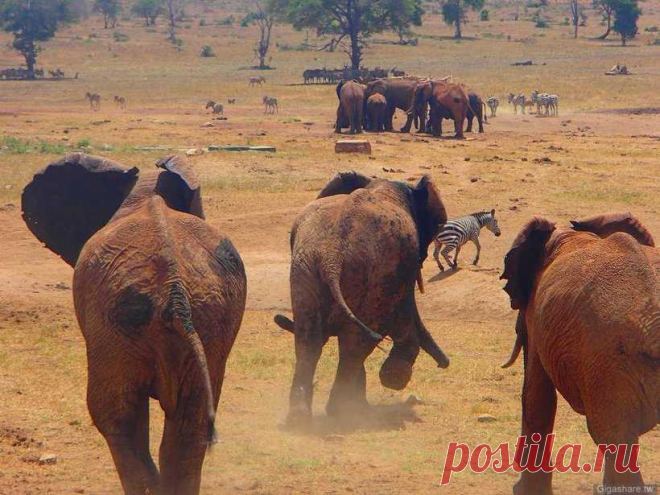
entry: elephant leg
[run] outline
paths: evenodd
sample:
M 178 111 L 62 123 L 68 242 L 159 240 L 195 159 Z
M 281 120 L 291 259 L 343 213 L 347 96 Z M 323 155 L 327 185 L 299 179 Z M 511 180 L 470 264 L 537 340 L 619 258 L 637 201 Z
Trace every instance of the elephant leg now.
M 480 133 L 484 133 L 483 120 L 483 114 L 481 114 L 477 116 L 478 122 L 478 132 Z
M 646 412 L 641 398 L 637 395 L 635 383 L 625 371 L 618 370 L 618 363 L 615 357 L 611 362 L 599 367 L 596 371 L 585 377 L 587 390 L 596 390 L 596 386 L 604 381 L 608 383 L 607 393 L 591 394 L 584 394 L 584 405 L 588 429 L 592 438 L 597 445 L 626 445 L 624 464 L 628 465 L 632 444 L 639 444 L 639 432 L 656 423 L 657 417 L 653 408 Z M 635 473 L 628 470 L 620 473 L 615 470 L 615 463 L 618 452 L 605 451 L 603 485 L 610 487 L 631 486 L 640 486 L 644 485 L 641 470 Z M 650 422 L 644 421 L 626 421 L 621 418 L 647 418 L 650 411 Z
M 303 311 L 294 310 L 295 320 L 294 324 L 296 364 L 289 398 L 290 404 L 286 423 L 293 425 L 311 421 L 312 415 L 313 381 L 318 361 L 321 355 L 323 346 L 328 339 L 323 334 L 323 327 L 319 308 L 307 308 Z
M 120 384 L 116 387 L 108 386 L 107 380 L 99 370 L 99 363 L 90 363 L 87 397 L 88 407 L 93 423 L 104 437 L 108 445 L 125 494 L 130 495 L 143 495 L 147 489 L 158 487 L 158 474 L 152 461 L 148 464 L 144 462 L 145 453 L 144 436 L 145 412 L 148 418 L 148 397 L 138 393 L 139 387 L 126 376 L 113 376 L 113 383 Z M 145 402 L 147 406 L 146 412 L 144 406 Z
M 472 239 L 472 241 L 475 245 L 477 250 L 475 258 L 473 262 L 473 265 L 477 265 L 479 261 L 481 248 L 478 238 L 476 238 Z
M 134 442 L 137 453 L 142 462 L 146 467 L 149 474 L 149 478 L 147 484 L 151 493 L 158 493 L 158 489 L 160 484 L 160 475 L 151 455 L 149 440 L 149 396 L 144 396 L 138 405 Z
M 200 485 L 202 467 L 207 448 L 206 425 L 207 416 L 203 408 L 199 408 L 191 417 L 188 410 L 185 414 L 175 414 L 173 418 L 166 418 L 159 458 L 161 470 L 161 495 L 198 495 Z
M 339 350 L 339 361 L 335 379 L 326 408 L 327 414 L 335 416 L 368 405 L 366 397 L 366 373 L 364 369 L 364 361 L 371 353 L 376 345 L 375 341 L 366 338 L 360 333 L 345 328 L 338 336 Z
M 435 244 L 434 253 L 433 251 L 433 256 L 437 263 L 438 267 L 440 271 L 444 271 L 444 268 L 441 263 L 439 257 L 440 250 L 442 246 L 442 243 L 436 241 Z
M 401 127 L 400 132 L 405 133 L 409 133 L 412 125 L 413 120 L 413 116 L 412 112 L 408 114 L 407 113 L 407 118 L 406 122 L 402 128 Z
M 465 131 L 466 132 L 472 132 L 473 120 L 473 115 L 469 114 L 467 117 L 467 127 Z
M 456 118 L 455 120 L 454 118 L 455 132 L 455 137 L 458 138 L 463 138 L 463 129 L 464 121 L 465 119 Z
M 388 105 L 386 111 L 386 113 L 385 128 L 387 132 L 392 132 L 393 130 L 393 119 L 395 111 L 395 107 Z
M 525 436 L 528 447 L 524 451 L 519 462 L 521 466 L 527 465 L 528 461 L 540 466 L 547 437 L 553 431 L 557 402 L 557 397 L 555 387 L 544 369 L 538 355 L 534 352 L 524 351 L 529 353 L 525 365 L 525 372 L 522 399 L 522 432 L 521 436 Z M 532 473 L 528 470 L 524 470 L 514 486 L 514 495 L 552 495 L 552 472 L 546 473 L 542 470 Z M 538 443 L 538 451 L 536 459 L 529 459 L 530 445 Z M 536 434 L 540 435 L 540 441 L 536 442 L 531 437 Z

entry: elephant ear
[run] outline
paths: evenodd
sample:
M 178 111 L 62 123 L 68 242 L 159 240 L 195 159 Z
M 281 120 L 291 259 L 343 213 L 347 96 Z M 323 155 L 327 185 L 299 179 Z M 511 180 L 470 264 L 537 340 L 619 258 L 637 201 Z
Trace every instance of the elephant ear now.
M 595 234 L 602 238 L 605 238 L 617 232 L 624 232 L 635 238 L 640 244 L 648 246 L 654 247 L 655 243 L 653 237 L 646 227 L 635 217 L 628 211 L 623 213 L 615 213 L 600 215 L 578 221 L 572 220 L 571 222 L 573 230 L 590 232 Z
M 92 235 L 105 226 L 119 208 L 135 184 L 139 172 L 137 168 L 127 169 L 111 161 L 98 157 L 78 153 L 68 155 L 64 158 L 51 164 L 36 174 L 31 182 L 24 188 L 22 196 L 22 216 L 29 229 L 46 247 L 60 256 L 71 266 L 75 266 L 81 250 Z
M 535 217 L 526 224 L 515 239 L 512 247 L 506 255 L 504 262 L 504 271 L 500 278 L 508 280 L 503 290 L 509 295 L 512 309 L 522 309 L 526 306 L 532 291 L 538 270 L 541 268 L 546 244 L 551 235 L 556 229 L 555 224 L 542 217 Z
M 438 233 L 441 227 L 447 220 L 447 214 L 446 209 L 441 199 L 440 193 L 430 176 L 424 175 L 413 189 L 415 222 L 416 221 L 419 240 L 420 258 L 420 264 L 426 259 L 428 247 Z
M 159 160 L 155 166 L 166 171 L 159 175 L 156 186 L 156 191 L 165 201 L 169 207 L 178 211 L 189 213 L 203 219 L 205 218 L 201 198 L 201 187 L 198 181 L 193 167 L 184 157 L 177 155 L 171 155 Z
M 349 194 L 358 189 L 367 187 L 372 181 L 372 179 L 354 171 L 348 172 L 340 172 L 329 182 L 326 185 L 316 198 L 319 199 L 336 195 Z

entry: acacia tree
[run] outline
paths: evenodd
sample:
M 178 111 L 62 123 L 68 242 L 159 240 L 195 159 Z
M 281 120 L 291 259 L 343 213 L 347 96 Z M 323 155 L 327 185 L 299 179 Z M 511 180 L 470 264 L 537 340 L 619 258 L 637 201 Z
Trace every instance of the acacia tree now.
M 255 11 L 248 13 L 240 24 L 244 27 L 251 25 L 257 25 L 260 31 L 260 37 L 253 52 L 259 58 L 259 64 L 258 68 L 262 70 L 270 68 L 265 62 L 267 54 L 269 50 L 272 29 L 276 19 L 274 1 L 264 6 L 263 6 L 259 0 L 254 0 Z
M 94 10 L 99 12 L 103 15 L 104 21 L 104 28 L 108 29 L 109 26 L 114 29 L 116 27 L 117 19 L 118 14 L 121 12 L 122 6 L 119 0 L 95 0 L 94 6 Z
M 136 0 L 132 8 L 132 12 L 140 16 L 145 18 L 145 26 L 154 26 L 156 22 L 157 17 L 163 13 L 163 4 L 162 0 Z
M 12 45 L 15 50 L 19 51 L 25 59 L 29 79 L 35 79 L 35 68 L 37 57 L 42 48 L 39 43 L 47 41 L 54 37 L 59 27 L 74 20 L 74 16 L 70 6 L 70 0 L 0 0 L 0 25 L 5 31 L 13 34 L 14 38 Z
M 642 12 L 638 6 L 636 0 L 618 0 L 615 6 L 615 20 L 612 29 L 616 32 L 620 34 L 622 42 L 622 46 L 626 46 L 626 41 L 635 37 L 638 31 L 637 23 L 638 19 Z
M 462 31 L 461 27 L 466 21 L 466 10 L 469 9 L 476 11 L 481 10 L 485 4 L 485 0 L 442 0 L 442 12 L 443 18 L 446 24 L 455 26 L 455 32 L 454 39 L 462 39 Z
M 349 55 L 354 75 L 359 70 L 367 40 L 374 34 L 390 28 L 393 2 L 389 0 L 273 0 L 283 7 L 284 18 L 298 30 L 308 28 L 315 29 L 318 36 L 331 36 L 330 42 L 321 49 L 339 47 Z M 408 0 L 398 3 L 403 4 L 414 3 L 414 0 Z
M 599 10 L 607 24 L 606 32 L 598 37 L 598 39 L 606 39 L 609 35 L 611 31 L 611 25 L 612 19 L 614 12 L 614 7 L 616 3 L 616 0 L 593 0 L 593 7 Z
M 186 0 L 165 0 L 165 4 L 167 13 L 168 21 L 168 39 L 174 44 L 177 40 L 176 35 L 177 19 L 183 15 L 183 8 Z
M 569 0 L 572 22 L 573 27 L 574 25 L 574 38 L 578 38 L 578 27 L 586 25 L 587 16 L 582 5 L 580 5 L 579 0 Z
M 411 26 L 422 26 L 422 18 L 425 12 L 423 7 L 422 0 L 389 0 L 386 7 L 389 11 L 388 16 L 388 28 L 395 32 L 399 37 L 399 43 L 404 44 L 404 38 L 412 36 Z

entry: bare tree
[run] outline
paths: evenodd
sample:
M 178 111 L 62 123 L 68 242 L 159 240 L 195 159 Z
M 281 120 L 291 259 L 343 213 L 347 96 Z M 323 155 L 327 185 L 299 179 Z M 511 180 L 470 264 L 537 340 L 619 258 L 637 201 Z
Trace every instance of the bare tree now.
M 572 19 L 572 23 L 574 27 L 574 38 L 578 38 L 578 28 L 580 21 L 580 12 L 578 0 L 570 0 L 570 6 Z
M 241 24 L 245 26 L 253 24 L 259 28 L 260 32 L 260 38 L 254 50 L 255 56 L 259 58 L 259 64 L 258 68 L 262 70 L 269 68 L 266 64 L 266 57 L 269 50 L 272 29 L 275 22 L 276 16 L 271 4 L 264 7 L 259 0 L 254 0 L 255 11 L 248 14 L 243 20 Z
M 165 0 L 165 4 L 167 13 L 168 21 L 168 38 L 172 43 L 176 43 L 177 40 L 176 35 L 177 20 L 183 15 L 183 10 L 186 0 Z

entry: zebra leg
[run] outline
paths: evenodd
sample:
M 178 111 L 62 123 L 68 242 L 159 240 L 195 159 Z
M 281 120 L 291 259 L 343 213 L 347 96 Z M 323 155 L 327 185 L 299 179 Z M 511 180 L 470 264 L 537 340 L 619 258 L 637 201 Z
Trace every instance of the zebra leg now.
M 439 254 L 442 244 L 436 240 L 435 243 L 435 247 L 434 251 L 433 256 L 437 263 L 438 267 L 440 271 L 444 271 L 444 268 L 441 263 L 439 259 Z
M 455 267 L 448 255 L 454 249 L 452 246 L 446 245 L 445 246 L 441 253 L 443 257 L 446 261 L 449 267 L 451 268 L 455 268 Z
M 471 239 L 473 240 L 471 241 L 475 244 L 477 251 L 476 256 L 473 262 L 473 265 L 477 265 L 479 261 L 481 248 L 478 238 Z
M 456 248 L 453 265 L 453 269 L 456 270 L 457 268 L 457 264 L 458 256 L 460 252 L 461 246 L 457 246 Z

